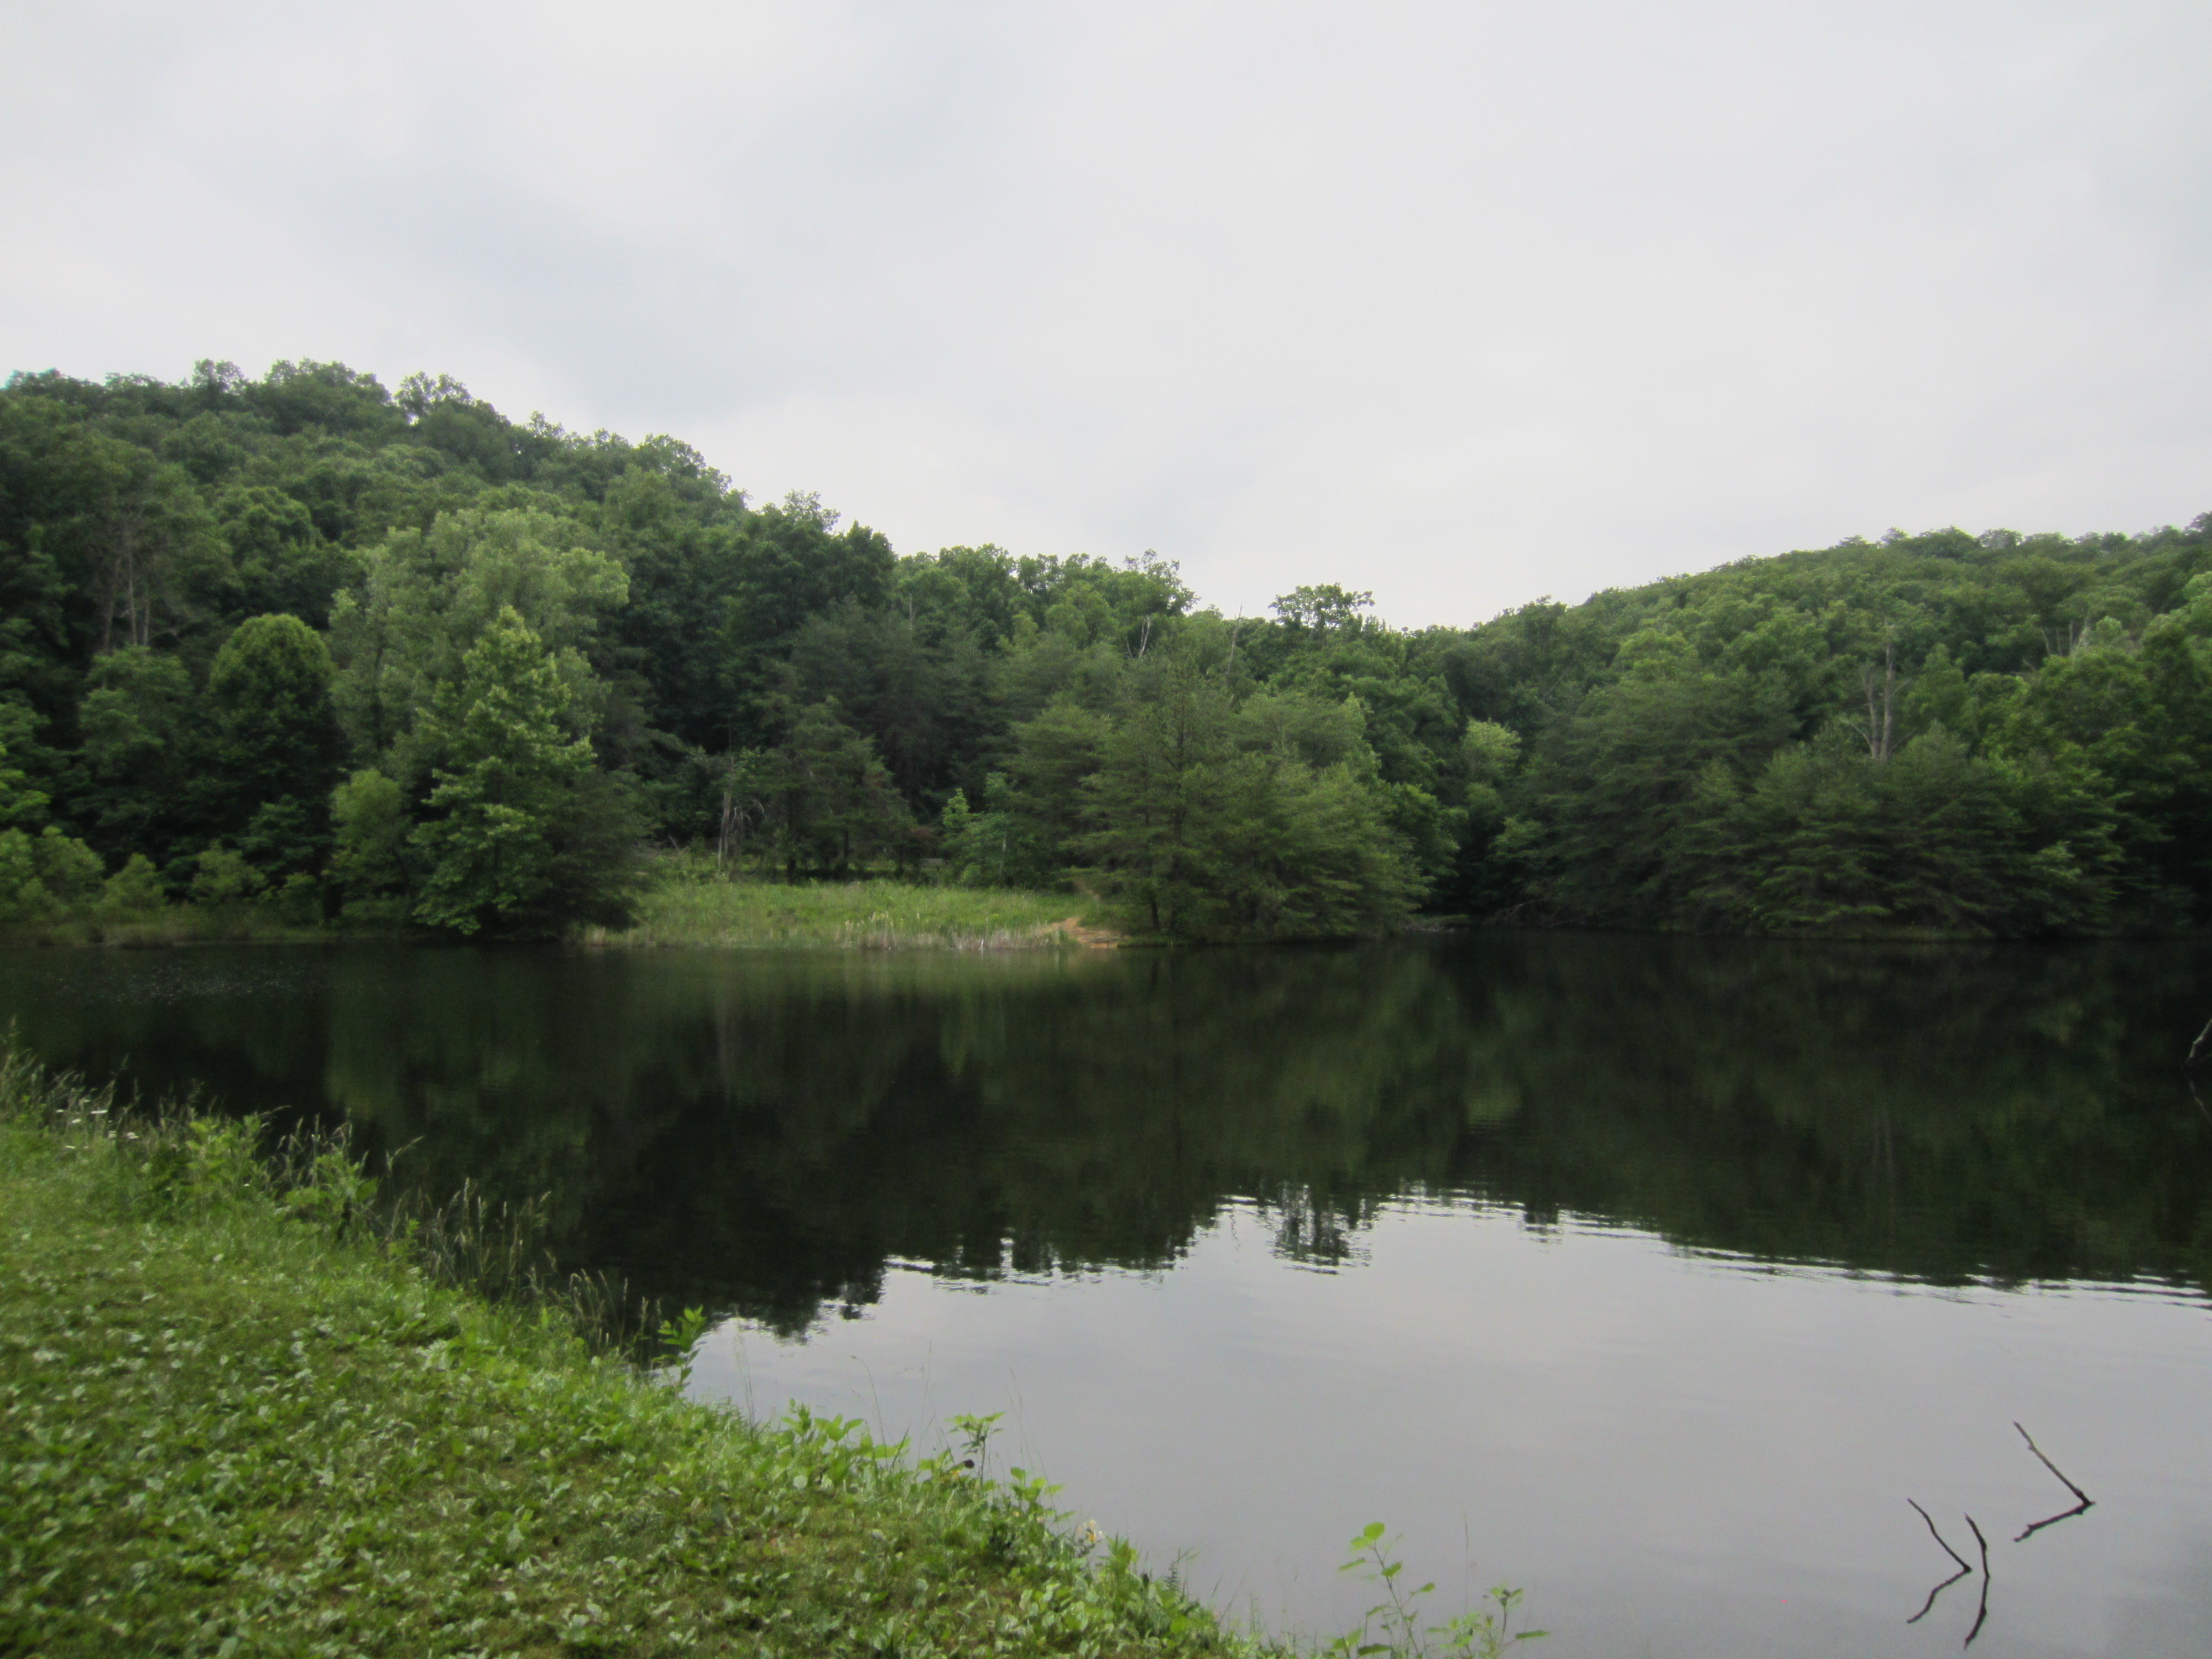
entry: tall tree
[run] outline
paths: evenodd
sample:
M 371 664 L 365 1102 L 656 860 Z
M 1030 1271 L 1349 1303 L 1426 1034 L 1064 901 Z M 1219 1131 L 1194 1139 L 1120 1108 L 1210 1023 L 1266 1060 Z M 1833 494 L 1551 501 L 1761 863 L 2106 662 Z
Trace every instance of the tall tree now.
M 199 702 L 189 671 L 178 658 L 143 647 L 127 647 L 103 656 L 92 666 L 77 722 L 82 738 L 71 804 L 89 839 L 112 859 L 143 855 L 160 865 L 179 852 L 198 850 L 177 844 L 195 830 L 190 799 L 197 775 L 220 790 L 225 781 L 204 766 L 206 743 Z
M 805 709 L 774 756 L 767 788 L 779 847 L 792 874 L 804 868 L 843 874 L 869 858 L 898 850 L 911 818 L 870 738 L 850 725 L 833 699 Z
M 441 688 L 459 679 L 467 652 L 510 610 L 550 652 L 553 670 L 568 687 L 568 708 L 589 726 L 604 692 L 589 659 L 603 620 L 618 611 L 628 596 L 628 578 L 617 561 L 588 545 L 582 526 L 540 511 L 471 511 L 440 515 L 428 530 L 397 532 L 362 553 L 362 581 L 336 601 L 331 637 L 340 671 L 336 688 L 338 707 L 357 757 L 383 760 L 404 782 L 422 775 L 422 757 L 414 736 L 418 721 Z
M 1133 679 L 1122 714 L 1104 744 L 1099 771 L 1086 782 L 1095 827 L 1081 844 L 1093 863 L 1090 877 L 1103 897 L 1127 913 L 1147 933 L 1169 935 L 1204 932 L 1212 907 L 1212 890 L 1220 874 L 1212 864 L 1212 830 L 1220 809 L 1218 763 L 1227 752 L 1228 697 L 1217 676 L 1191 652 L 1169 652 Z
M 629 885 L 628 854 L 635 828 L 623 803 L 595 773 L 592 744 L 574 729 L 575 692 L 537 635 L 513 606 L 502 607 L 465 654 L 459 677 L 441 687 L 422 730 L 434 786 L 411 840 L 420 866 L 414 915 L 426 923 L 467 934 L 480 931 L 547 933 L 577 917 L 618 908 Z

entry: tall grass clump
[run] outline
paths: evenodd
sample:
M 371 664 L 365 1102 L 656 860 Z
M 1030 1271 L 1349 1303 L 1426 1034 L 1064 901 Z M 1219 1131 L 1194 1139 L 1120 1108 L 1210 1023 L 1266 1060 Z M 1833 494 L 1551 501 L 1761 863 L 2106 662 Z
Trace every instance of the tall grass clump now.
M 773 946 L 807 945 L 864 949 L 925 948 L 975 949 L 1048 948 L 1077 943 L 1087 901 L 1076 895 L 921 884 L 878 878 L 847 882 L 785 883 L 716 874 L 709 860 L 679 854 L 663 860 L 659 878 L 641 900 L 635 926 L 619 932 L 597 931 L 586 936 L 593 942 L 643 945 Z
M 140 1651 L 211 1656 L 743 1653 L 1194 1655 L 1262 1651 L 1121 1546 L 1069 1534 L 1033 1476 L 991 1479 L 949 1451 L 921 1459 L 868 1438 L 854 1421 L 798 1413 L 770 1427 L 684 1399 L 667 1384 L 704 1327 L 696 1310 L 661 1326 L 676 1362 L 654 1369 L 584 1339 L 527 1243 L 529 1218 L 474 1196 L 433 1213 L 390 1207 L 341 1140 L 300 1137 L 263 1157 L 255 1123 L 187 1111 L 122 1114 L 111 1095 L 7 1053 L 0 1064 L 0 1652 L 76 1656 Z M 454 1287 L 468 1280 L 508 1294 L 502 1302 Z

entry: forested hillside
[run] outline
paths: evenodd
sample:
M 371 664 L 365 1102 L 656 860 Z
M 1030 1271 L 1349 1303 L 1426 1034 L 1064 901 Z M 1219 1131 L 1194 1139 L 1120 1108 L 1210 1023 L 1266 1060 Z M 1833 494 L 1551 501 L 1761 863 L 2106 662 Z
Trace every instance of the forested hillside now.
M 2212 892 L 2212 519 L 2139 537 L 1892 536 L 1511 612 L 1477 628 L 1394 630 L 1342 587 L 1298 588 L 1259 620 L 1203 610 L 1169 562 L 1016 556 L 989 546 L 907 555 L 803 495 L 756 505 L 684 444 L 512 422 L 448 379 L 410 378 L 394 392 L 340 364 L 279 364 L 258 381 L 211 362 L 183 384 L 17 374 L 0 395 L 0 923 L 139 912 L 183 898 L 324 920 L 532 934 L 620 916 L 646 871 L 641 848 L 699 845 L 726 871 L 799 877 L 893 867 L 939 880 L 1083 887 L 1140 933 L 1194 938 L 1319 936 L 1388 928 L 1419 908 L 1533 921 L 1749 930 L 1936 928 L 2020 934 L 2195 927 Z

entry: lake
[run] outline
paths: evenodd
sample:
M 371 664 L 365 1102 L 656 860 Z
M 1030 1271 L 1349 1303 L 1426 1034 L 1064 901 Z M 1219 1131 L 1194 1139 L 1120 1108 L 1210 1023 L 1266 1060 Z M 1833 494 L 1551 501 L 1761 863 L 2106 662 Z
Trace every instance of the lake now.
M 982 955 L 289 948 L 0 952 L 0 1013 L 42 1057 L 156 1094 L 196 1082 L 234 1108 L 345 1119 L 410 1182 L 549 1199 L 559 1255 L 717 1318 L 692 1386 L 769 1415 L 794 1399 L 935 1449 L 952 1415 L 1000 1413 L 988 1459 L 1044 1473 L 1076 1518 L 1126 1534 L 1217 1603 L 1279 1628 L 1334 1633 L 1372 1599 L 1335 1570 L 1349 1535 L 1381 1519 L 1444 1616 L 1497 1581 L 1521 1585 L 1550 1656 L 1942 1654 L 1974 1638 L 1983 1656 L 2212 1653 L 2212 1118 L 2178 1064 L 2212 1005 L 2212 951 L 2190 944 L 1903 947 L 1486 932 L 1334 949 Z M 1990 1565 L 1922 1602 L 1954 1568 L 1908 1499 L 1965 1555 Z M 2075 1503 L 2014 1423 L 2095 1506 L 2019 1538 Z

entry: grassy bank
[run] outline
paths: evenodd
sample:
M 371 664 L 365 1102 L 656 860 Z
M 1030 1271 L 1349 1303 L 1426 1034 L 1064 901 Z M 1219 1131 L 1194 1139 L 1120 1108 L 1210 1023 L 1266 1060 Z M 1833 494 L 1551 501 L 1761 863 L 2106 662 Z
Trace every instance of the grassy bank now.
M 1085 901 L 1074 895 L 920 884 L 885 879 L 797 884 L 750 880 L 698 879 L 688 870 L 672 870 L 643 896 L 635 925 L 627 930 L 586 933 L 587 942 L 641 945 L 915 947 L 983 949 L 1041 948 L 1098 941 L 1105 936 L 1081 927 Z
M 0 1655 L 678 1654 L 1192 1654 L 1255 1651 L 1171 1584 L 1144 1576 L 1126 1547 L 1091 1548 L 1061 1534 L 1035 1483 L 980 1481 L 947 1455 L 915 1463 L 866 1440 L 850 1424 L 802 1419 L 770 1430 L 684 1400 L 617 1359 L 593 1354 L 552 1308 L 489 1303 L 434 1282 L 424 1247 L 371 1224 L 360 1172 L 334 1152 L 272 1176 L 241 1127 L 206 1120 L 120 1125 L 99 1099 L 11 1058 L 0 1070 Z
M 577 936 L 592 945 L 824 946 L 842 948 L 1042 949 L 1112 943 L 1117 935 L 1090 923 L 1080 896 L 1022 890 L 961 888 L 877 878 L 840 883 L 793 884 L 713 877 L 702 860 L 680 854 L 666 860 L 637 901 L 634 924 L 625 928 L 585 927 Z M 73 945 L 149 948 L 207 943 L 327 943 L 343 939 L 425 938 L 398 915 L 352 915 L 331 924 L 293 919 L 270 905 L 221 907 L 172 903 L 127 914 L 56 912 L 33 921 L 0 921 L 0 945 Z

